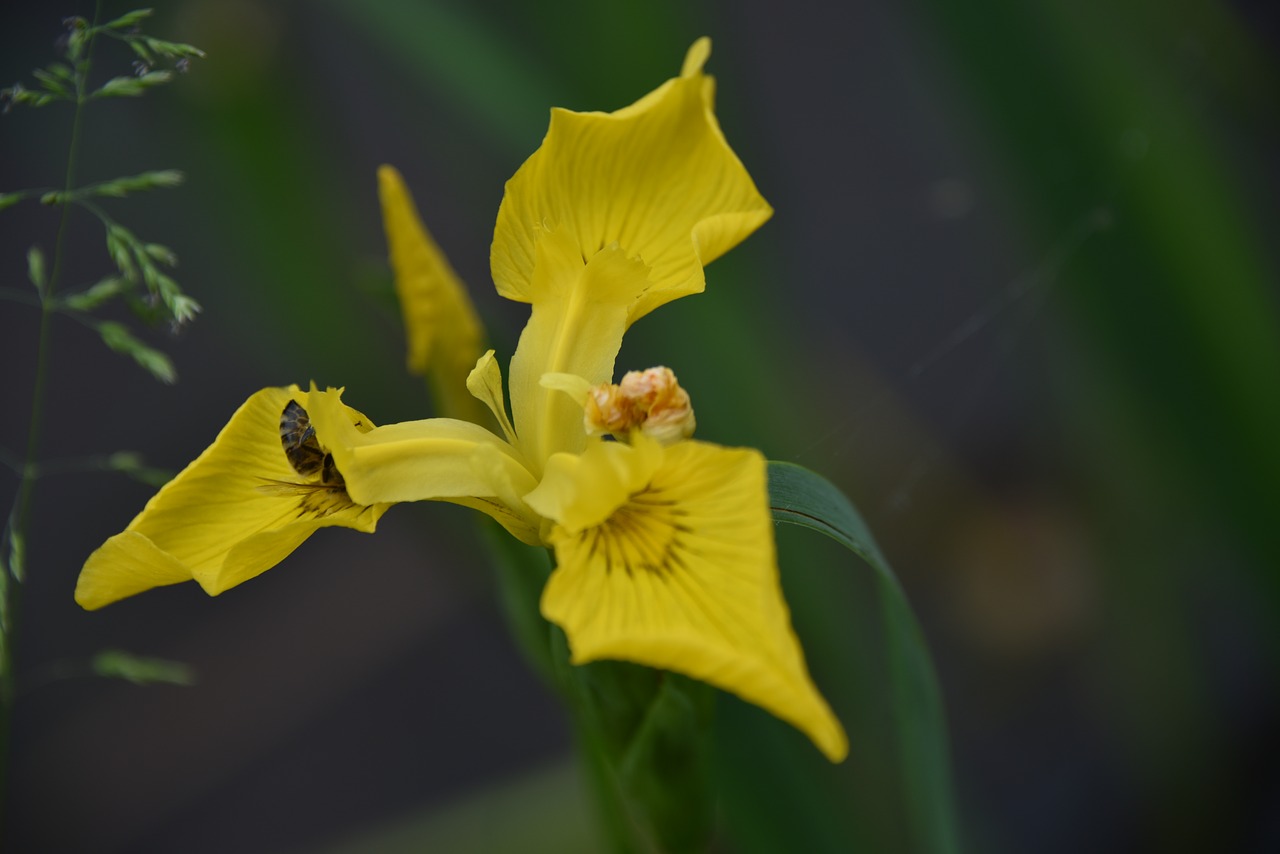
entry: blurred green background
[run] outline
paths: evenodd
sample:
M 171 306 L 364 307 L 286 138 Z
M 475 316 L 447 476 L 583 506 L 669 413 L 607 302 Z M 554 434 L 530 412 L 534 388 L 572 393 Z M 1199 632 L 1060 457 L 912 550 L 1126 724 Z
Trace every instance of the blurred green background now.
M 616 110 L 675 74 L 691 41 L 710 34 L 724 131 L 777 211 L 772 223 L 708 271 L 708 291 L 642 320 L 625 342 L 618 371 L 667 363 L 695 398 L 701 439 L 752 446 L 825 473 L 856 500 L 903 579 L 934 650 L 948 711 L 966 850 L 975 852 L 1266 851 L 1280 848 L 1278 688 L 1280 389 L 1276 23 L 1265 3 L 888 2 L 484 2 L 184 0 L 161 4 L 147 31 L 206 49 L 189 74 L 140 100 L 93 103 L 85 115 L 82 181 L 180 167 L 189 184 L 111 204 L 117 219 L 181 255 L 178 278 L 206 311 L 180 338 L 150 337 L 174 355 L 182 381 L 163 388 L 73 323 L 55 323 L 46 455 L 54 458 L 130 449 L 174 470 L 196 456 L 251 391 L 288 382 L 346 385 L 348 400 L 381 424 L 430 414 L 421 385 L 407 376 L 373 187 L 378 163 L 400 167 L 429 226 L 471 288 L 505 359 L 527 311 L 492 294 L 486 258 L 503 183 L 542 139 L 549 106 Z M 160 590 L 87 615 L 70 598 L 80 563 L 145 504 L 150 488 L 108 474 L 44 479 L 37 488 L 19 664 L 22 684 L 3 850 L 123 852 L 596 851 L 599 843 L 562 710 L 526 667 L 501 621 L 483 548 L 465 511 L 442 505 L 396 507 L 373 537 L 323 530 L 279 568 L 212 601 L 192 585 Z M 816 679 L 851 733 L 851 758 L 834 768 L 786 726 L 726 696 L 718 706 L 725 851 L 912 851 L 913 830 L 887 791 L 895 772 L 870 572 L 832 544 L 781 530 L 782 579 Z M 71 112 L 55 107 L 0 118 L 0 191 L 60 183 Z M 0 79 L 6 84 L 53 60 L 61 19 L 91 6 L 24 3 L 2 13 Z M 35 311 L 0 303 L 0 349 L 7 391 L 0 446 L 21 447 L 31 389 Z M 190 662 L 201 680 L 191 689 L 47 677 L 107 646 Z M 52 247 L 56 213 L 27 205 L 0 213 L 0 281 L 23 288 L 27 246 Z M 109 270 L 96 223 L 76 220 L 66 283 L 91 283 Z M 128 73 L 127 52 L 105 44 L 96 59 L 103 73 Z

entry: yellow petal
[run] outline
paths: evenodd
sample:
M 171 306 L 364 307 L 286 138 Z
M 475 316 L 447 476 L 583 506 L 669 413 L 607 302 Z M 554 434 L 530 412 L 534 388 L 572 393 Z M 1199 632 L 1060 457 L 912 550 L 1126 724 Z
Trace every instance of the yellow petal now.
M 599 250 L 616 243 L 628 258 L 638 258 L 650 268 L 651 287 L 628 310 L 629 323 L 665 302 L 704 290 L 703 266 L 729 250 L 766 221 L 773 212 L 724 138 L 713 111 L 714 83 L 700 70 L 709 53 L 709 41 L 701 39 L 690 49 L 681 77 L 672 79 L 627 108 L 611 113 L 579 113 L 555 108 L 544 142 L 508 182 L 499 212 L 491 254 L 491 269 L 500 294 L 516 301 L 538 302 L 534 278 L 537 245 L 548 233 L 565 231 L 587 261 Z
M 192 571 L 172 555 L 162 550 L 144 535 L 132 530 L 127 530 L 110 538 L 89 557 L 77 581 L 75 596 L 77 603 L 89 610 L 95 610 L 113 602 L 152 588 L 193 580 Z
M 644 265 L 629 259 L 616 247 L 604 249 L 585 263 L 575 244 L 560 232 L 547 235 L 537 246 L 538 264 L 533 280 L 539 293 L 510 365 L 510 391 L 512 411 L 520 446 L 536 475 L 550 455 L 561 451 L 578 452 L 586 442 L 581 407 L 570 397 L 540 384 L 546 373 L 570 373 L 586 379 L 590 385 L 609 381 L 626 326 L 627 310 L 649 285 Z
M 611 441 L 590 445 L 581 457 L 555 456 L 539 489 L 525 498 L 530 506 L 558 522 L 550 534 L 558 565 L 544 590 L 541 612 L 567 632 L 574 664 L 603 659 L 622 659 L 678 672 L 709 682 L 765 709 L 806 733 L 829 759 L 839 762 L 847 753 L 846 734 L 809 677 L 780 587 L 767 496 L 765 459 L 757 452 L 687 441 L 664 448 L 644 436 L 635 436 L 631 447 Z
M 545 373 L 540 380 L 540 385 L 544 388 L 565 393 L 580 407 L 585 407 L 591 391 L 594 387 L 585 379 L 577 375 L 564 373 Z
M 463 284 L 422 222 L 399 173 L 392 167 L 384 165 L 378 169 L 379 190 L 391 265 L 404 319 L 408 349 L 408 368 L 413 373 L 431 377 L 438 401 L 446 415 L 474 420 L 478 408 L 465 387 L 465 379 L 482 350 L 483 327 Z
M 339 525 L 371 533 L 388 504 L 366 506 L 354 503 L 340 486 L 322 484 L 301 475 L 292 467 L 281 443 L 280 422 L 285 405 L 300 396 L 296 387 L 260 390 L 240 407 L 209 448 L 153 497 L 122 534 L 114 536 L 88 558 L 77 583 L 76 601 L 91 610 L 150 588 L 195 579 L 213 596 L 274 566 L 318 528 Z M 344 408 L 348 423 L 363 416 Z
M 516 435 L 507 413 L 500 366 L 495 357 L 495 351 L 491 349 L 482 355 L 466 379 L 466 388 L 474 397 L 488 408 L 503 431 L 507 441 L 514 444 L 516 440 Z
M 320 442 L 329 449 L 353 499 L 363 503 L 390 503 L 406 501 L 446 500 L 483 510 L 516 533 L 514 520 L 522 520 L 519 529 L 537 530 L 541 520 L 522 502 L 512 504 L 508 497 L 528 493 L 537 484 L 517 449 L 484 428 L 471 422 L 439 418 L 386 425 L 364 432 L 342 413 L 346 407 L 340 403 L 340 391 L 320 392 L 313 388 L 306 405 Z

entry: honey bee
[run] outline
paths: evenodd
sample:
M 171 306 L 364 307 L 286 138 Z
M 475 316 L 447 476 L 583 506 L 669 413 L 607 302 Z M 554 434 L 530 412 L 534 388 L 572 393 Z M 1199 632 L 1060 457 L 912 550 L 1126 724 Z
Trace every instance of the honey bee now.
M 307 411 L 295 401 L 290 401 L 284 409 L 279 422 L 279 432 L 284 453 L 290 464 L 297 473 L 309 479 L 318 476 L 321 484 L 336 488 L 345 487 L 343 477 L 337 468 L 332 455 L 321 446 L 310 421 Z

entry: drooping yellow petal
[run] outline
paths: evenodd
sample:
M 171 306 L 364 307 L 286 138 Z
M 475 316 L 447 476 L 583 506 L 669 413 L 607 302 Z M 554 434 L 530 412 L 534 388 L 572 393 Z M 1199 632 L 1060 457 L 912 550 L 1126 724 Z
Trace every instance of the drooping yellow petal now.
M 463 284 L 422 222 L 399 173 L 392 167 L 384 165 L 378 169 L 379 191 L 391 265 L 404 320 L 408 349 L 407 363 L 410 372 L 430 378 L 443 413 L 451 417 L 477 420 L 478 408 L 464 386 L 466 377 L 482 351 L 483 327 Z
M 123 532 L 111 538 L 88 558 L 76 586 L 76 601 L 91 610 L 150 588 L 195 579 L 210 595 L 216 595 L 274 566 L 318 528 L 337 525 L 371 533 L 389 504 L 362 505 L 353 501 L 339 483 L 327 483 L 299 474 L 289 461 L 281 441 L 281 416 L 289 401 L 306 399 L 295 386 L 260 390 L 240 407 L 209 448 L 153 497 Z M 345 418 L 349 426 L 364 417 L 336 402 L 335 417 Z
M 810 678 L 780 587 L 768 504 L 765 461 L 758 452 L 686 441 L 664 448 L 652 439 L 637 434 L 631 446 L 616 442 L 595 442 L 580 457 L 554 456 L 539 487 L 525 499 L 531 507 L 556 522 L 550 534 L 558 565 L 542 594 L 542 613 L 566 631 L 574 664 L 603 659 L 621 659 L 683 673 L 739 695 L 800 729 L 834 762 L 847 755 L 847 737 Z
M 319 440 L 330 451 L 352 499 L 364 503 L 442 500 L 472 506 L 492 516 L 523 541 L 536 544 L 540 519 L 522 502 L 509 498 L 529 492 L 537 484 L 517 449 L 476 423 L 440 418 L 390 424 L 364 432 L 343 415 L 344 406 L 340 402 L 341 390 L 322 392 L 312 389 L 306 405 Z
M 711 47 L 705 38 L 691 47 L 681 74 L 628 107 L 611 113 L 554 110 L 543 143 L 508 182 L 499 212 L 491 253 L 491 269 L 500 294 L 514 300 L 537 303 L 541 297 L 534 274 L 537 246 L 549 233 L 563 232 L 572 238 L 584 260 L 615 243 L 628 258 L 638 258 L 650 268 L 651 287 L 628 309 L 628 324 L 669 300 L 704 290 L 703 266 L 728 251 L 768 219 L 772 211 L 725 140 L 713 112 L 714 82 L 701 72 Z
M 594 384 L 609 381 L 626 326 L 627 310 L 648 286 L 647 269 L 636 260 L 630 260 L 616 247 L 608 247 L 585 262 L 573 241 L 561 231 L 547 235 L 537 246 L 538 263 L 533 279 L 539 293 L 510 365 L 510 399 L 519 444 L 536 475 L 550 455 L 561 451 L 578 452 L 586 440 L 581 407 L 571 397 L 541 384 L 546 373 L 572 373 Z

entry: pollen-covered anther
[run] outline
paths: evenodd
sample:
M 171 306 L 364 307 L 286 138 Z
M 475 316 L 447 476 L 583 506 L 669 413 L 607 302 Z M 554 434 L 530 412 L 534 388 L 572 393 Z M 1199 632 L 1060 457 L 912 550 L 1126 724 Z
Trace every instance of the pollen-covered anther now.
M 637 429 L 666 445 L 692 436 L 696 423 L 689 395 L 679 384 L 675 374 L 668 368 L 659 366 L 647 370 L 628 372 L 619 384 L 602 384 L 589 390 L 584 409 L 584 424 L 589 435 L 611 434 L 623 438 Z

